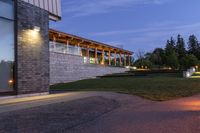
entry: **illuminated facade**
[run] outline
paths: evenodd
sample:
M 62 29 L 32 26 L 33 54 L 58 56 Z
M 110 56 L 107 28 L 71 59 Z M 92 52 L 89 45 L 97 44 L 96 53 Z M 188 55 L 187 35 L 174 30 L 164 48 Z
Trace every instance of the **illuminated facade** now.
M 60 0 L 0 0 L 0 47 L 1 45 L 0 54 L 0 95 L 15 94 L 20 94 L 37 93 L 48 92 L 49 86 L 49 24 L 49 20 L 57 21 L 61 19 L 61 5 Z
M 95 75 L 100 68 L 103 71 L 99 71 L 98 75 L 105 74 L 108 72 L 113 72 L 111 73 L 122 71 L 117 69 L 98 67 L 99 66 L 128 66 L 130 64 L 132 52 L 127 50 L 122 49 L 98 42 L 50 29 L 49 28 L 49 20 L 58 21 L 61 19 L 61 0 L 0 0 L 0 47 L 1 45 L 0 54 L 0 95 L 10 95 L 48 92 L 50 84 L 88 78 Z M 61 56 L 63 60 L 62 61 L 63 65 L 62 67 L 63 71 L 60 71 L 59 65 Z M 84 64 L 93 64 L 98 65 L 94 68 Z M 78 68 L 74 70 L 70 69 L 75 67 Z M 70 60 L 72 62 L 65 63 Z M 76 70 L 80 68 L 80 72 Z M 66 55 L 73 55 L 71 56 L 64 56 Z M 60 52 L 60 55 L 56 54 Z M 68 77 L 71 79 L 66 79 Z

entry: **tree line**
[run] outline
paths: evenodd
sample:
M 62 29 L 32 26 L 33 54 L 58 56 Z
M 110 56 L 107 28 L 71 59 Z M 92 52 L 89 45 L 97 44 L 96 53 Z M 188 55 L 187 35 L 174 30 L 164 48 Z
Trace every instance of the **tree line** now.
M 193 66 L 198 66 L 200 63 L 200 44 L 198 41 L 197 37 L 194 35 L 190 35 L 188 40 L 186 43 L 184 39 L 181 35 L 178 35 L 176 41 L 172 36 L 166 43 L 165 48 L 155 48 L 153 51 L 153 52 L 144 53 L 140 51 L 139 50 L 137 57 L 139 58 L 134 62 L 134 66 L 135 66 L 138 68 L 166 68 L 177 69 L 182 70 L 187 69 Z

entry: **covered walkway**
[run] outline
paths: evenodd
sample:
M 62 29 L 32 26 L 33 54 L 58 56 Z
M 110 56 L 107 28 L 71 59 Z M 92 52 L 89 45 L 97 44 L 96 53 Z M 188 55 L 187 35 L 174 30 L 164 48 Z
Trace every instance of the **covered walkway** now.
M 69 50 L 70 50 L 70 46 L 74 46 L 77 50 L 75 51 L 78 51 L 77 55 L 82 55 L 80 56 L 86 57 L 87 61 L 90 63 L 106 65 L 119 66 L 130 66 L 131 64 L 131 56 L 134 54 L 131 51 L 116 47 L 106 44 L 83 38 L 81 37 L 65 33 L 51 29 L 50 30 L 49 32 L 50 36 L 50 41 L 55 43 L 62 44 L 66 46 L 66 50 L 62 52 L 64 53 L 68 53 Z M 69 52 L 70 53 L 75 53 L 73 52 Z

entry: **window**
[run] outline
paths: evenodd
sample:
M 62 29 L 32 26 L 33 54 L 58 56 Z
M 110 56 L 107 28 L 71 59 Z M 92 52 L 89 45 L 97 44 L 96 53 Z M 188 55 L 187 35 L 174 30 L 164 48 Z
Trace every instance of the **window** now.
M 13 0 L 0 0 L 0 92 L 11 91 L 13 90 L 13 82 L 14 62 L 14 22 L 13 18 L 14 14 Z
M 0 17 L 3 17 L 8 19 L 12 19 L 13 21 L 14 16 L 14 14 L 13 11 L 14 13 L 13 9 L 14 11 L 13 4 L 13 0 L 0 0 Z

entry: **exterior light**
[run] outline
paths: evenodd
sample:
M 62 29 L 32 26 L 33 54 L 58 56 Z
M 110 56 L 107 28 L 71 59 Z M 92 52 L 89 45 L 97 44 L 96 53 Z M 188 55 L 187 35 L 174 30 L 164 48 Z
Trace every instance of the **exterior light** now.
M 133 67 L 134 70 L 138 69 L 136 68 L 138 67 Z
M 11 84 L 13 83 L 13 80 L 9 80 L 8 83 Z
M 34 31 L 39 32 L 40 31 L 40 27 L 36 26 L 34 26 L 33 29 Z
M 189 78 L 190 77 L 190 73 L 188 72 L 186 72 L 186 77 Z

